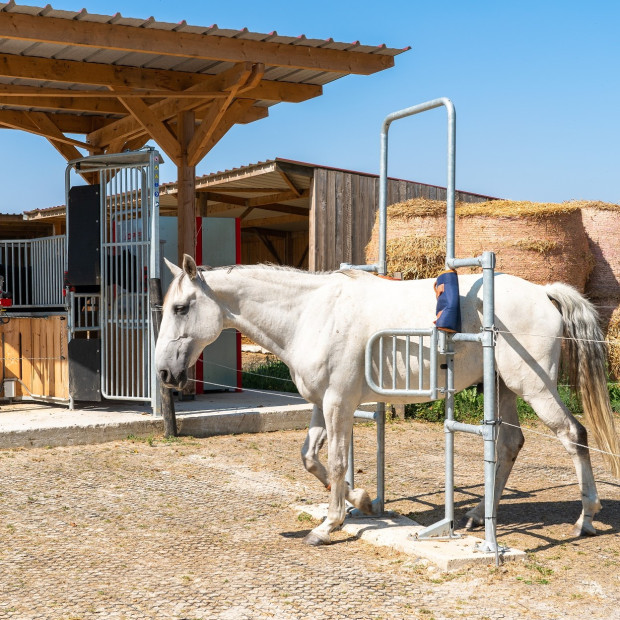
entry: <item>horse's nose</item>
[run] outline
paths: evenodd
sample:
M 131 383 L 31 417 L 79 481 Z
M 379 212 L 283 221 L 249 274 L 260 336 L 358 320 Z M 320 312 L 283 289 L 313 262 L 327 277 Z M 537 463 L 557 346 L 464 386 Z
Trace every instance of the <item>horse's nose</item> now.
M 168 370 L 164 369 L 160 369 L 158 374 L 160 379 L 162 383 L 167 384 L 169 383 L 171 378 L 171 374 Z

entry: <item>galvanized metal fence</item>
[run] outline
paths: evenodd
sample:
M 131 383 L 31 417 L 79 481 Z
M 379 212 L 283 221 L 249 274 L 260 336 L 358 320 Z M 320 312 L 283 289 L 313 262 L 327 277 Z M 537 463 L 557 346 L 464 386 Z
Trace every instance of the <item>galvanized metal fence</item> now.
M 419 532 L 417 538 L 457 537 L 454 531 L 454 435 L 457 431 L 480 435 L 484 440 L 485 510 L 485 539 L 478 550 L 494 553 L 498 562 L 498 548 L 495 531 L 496 516 L 494 503 L 495 457 L 497 434 L 495 387 L 495 369 L 494 280 L 495 254 L 485 251 L 481 256 L 459 259 L 455 258 L 455 191 L 456 115 L 452 102 L 446 98 L 439 98 L 386 115 L 382 126 L 379 198 L 379 259 L 377 264 L 369 265 L 342 264 L 340 268 L 355 268 L 387 275 L 387 208 L 388 134 L 391 124 L 395 121 L 444 106 L 448 117 L 446 213 L 446 270 L 461 267 L 480 267 L 483 272 L 483 316 L 481 332 L 476 334 L 467 333 L 448 335 L 443 332 L 438 339 L 436 330 L 430 330 L 432 355 L 429 383 L 425 387 L 422 375 L 424 364 L 421 356 L 423 348 L 420 342 L 417 354 L 411 355 L 409 335 L 423 336 L 425 329 L 387 330 L 374 334 L 369 341 L 366 351 L 366 379 L 371 389 L 383 396 L 426 396 L 431 399 L 437 398 L 437 351 L 445 357 L 446 385 L 442 390 L 445 400 L 446 413 L 445 426 L 446 433 L 445 452 L 445 518 Z M 483 349 L 484 387 L 484 420 L 481 425 L 463 424 L 454 421 L 454 341 L 480 343 Z M 377 422 L 377 482 L 378 496 L 374 503 L 378 513 L 384 511 L 384 471 L 385 403 L 379 402 L 373 419 Z M 409 381 L 411 359 L 415 355 L 420 376 L 417 388 L 412 388 Z M 396 373 L 399 358 L 404 363 L 405 386 L 398 386 Z M 388 366 L 393 373 L 390 386 L 384 387 L 384 366 Z M 353 486 L 353 451 L 351 447 L 347 478 Z M 373 372 L 373 351 L 376 344 L 378 351 L 379 366 L 377 376 Z M 392 338 L 392 346 L 385 352 L 383 346 L 384 338 Z M 405 352 L 399 349 L 399 341 L 406 335 Z
M 66 246 L 66 237 L 62 235 L 26 240 L 0 240 L 0 276 L 4 277 L 3 290 L 11 296 L 13 309 L 44 309 L 64 306 L 63 287 L 63 274 L 65 266 Z
M 153 360 L 154 340 L 150 318 L 148 278 L 158 276 L 159 254 L 159 242 L 157 225 L 159 208 L 159 154 L 152 150 L 113 155 L 92 157 L 70 163 L 70 167 L 100 173 L 100 294 L 96 299 L 98 316 L 82 313 L 82 318 L 97 324 L 101 331 L 101 395 L 107 399 L 147 401 L 155 399 L 157 394 Z M 89 329 L 89 325 L 75 326 L 74 331 Z M 91 304 L 96 298 L 91 295 Z

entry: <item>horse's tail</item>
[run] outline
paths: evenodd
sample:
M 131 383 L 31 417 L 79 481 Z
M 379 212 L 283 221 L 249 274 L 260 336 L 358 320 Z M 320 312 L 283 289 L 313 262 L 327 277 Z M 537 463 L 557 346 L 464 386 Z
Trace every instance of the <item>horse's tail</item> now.
M 609 397 L 606 368 L 607 358 L 607 348 L 602 331 L 599 325 L 599 316 L 594 306 L 590 302 L 571 286 L 559 282 L 545 286 L 547 295 L 558 304 L 563 317 L 565 342 L 564 350 L 570 382 L 580 395 L 585 417 L 608 466 L 614 476 L 620 477 L 620 441 L 615 429 L 614 418 Z

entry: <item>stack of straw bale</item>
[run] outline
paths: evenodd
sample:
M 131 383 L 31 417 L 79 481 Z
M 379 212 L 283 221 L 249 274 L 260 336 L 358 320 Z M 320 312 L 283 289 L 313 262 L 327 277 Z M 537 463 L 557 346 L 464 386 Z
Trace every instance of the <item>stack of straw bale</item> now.
M 573 202 L 558 204 L 496 200 L 480 203 L 456 203 L 456 257 L 478 256 L 485 250 L 495 251 L 497 258 L 497 271 L 516 275 L 540 284 L 556 281 L 567 282 L 583 292 L 590 272 L 594 266 L 594 260 L 582 222 L 580 208 L 583 203 Z M 405 279 L 434 277 L 442 270 L 445 257 L 445 236 L 446 222 L 444 202 L 424 199 L 414 199 L 388 207 L 387 250 L 388 273 L 402 272 Z M 367 262 L 376 262 L 378 255 L 378 216 L 366 251 Z
M 609 370 L 612 379 L 620 380 L 620 305 L 611 315 L 609 322 L 607 333 L 607 339 L 609 342 Z
M 586 286 L 586 293 L 599 309 L 603 322 L 603 326 L 607 325 L 614 310 L 620 306 L 620 205 L 597 202 L 584 203 L 581 208 L 583 224 L 589 240 L 590 248 L 595 260 L 595 264 Z
M 485 250 L 495 251 L 497 258 L 497 271 L 516 275 L 540 284 L 556 281 L 566 282 L 587 295 L 596 306 L 601 316 L 602 327 L 610 343 L 609 358 L 611 375 L 620 381 L 620 205 L 599 202 L 573 201 L 562 203 L 541 203 L 496 200 L 480 203 L 456 203 L 456 257 L 478 256 Z M 388 206 L 387 247 L 387 273 L 402 272 L 404 279 L 434 278 L 444 269 L 446 227 L 445 202 L 423 199 L 414 199 Z M 366 251 L 367 262 L 376 262 L 378 257 L 378 216 Z

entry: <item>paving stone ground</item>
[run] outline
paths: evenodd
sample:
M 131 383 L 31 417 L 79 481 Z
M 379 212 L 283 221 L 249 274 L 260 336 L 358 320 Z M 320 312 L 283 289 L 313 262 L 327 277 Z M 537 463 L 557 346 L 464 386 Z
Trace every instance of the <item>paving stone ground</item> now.
M 580 510 L 572 463 L 558 443 L 529 434 L 499 516 L 499 540 L 529 552 L 527 561 L 499 567 L 480 566 L 455 573 L 442 573 L 410 557 L 365 543 L 340 532 L 331 547 L 307 548 L 301 540 L 314 524 L 291 510 L 292 504 L 324 502 L 327 495 L 301 465 L 299 454 L 304 432 L 290 431 L 200 439 L 121 441 L 93 446 L 1 451 L 0 460 L 0 619 L 201 619 L 242 620 L 461 618 L 615 618 L 620 607 L 620 486 L 593 456 L 604 508 L 596 522 L 601 534 L 593 538 L 571 538 L 570 529 Z M 387 506 L 428 525 L 442 516 L 443 434 L 441 426 L 411 422 L 387 424 Z M 482 494 L 482 446 L 476 437 L 457 437 L 457 505 L 459 516 Z M 374 427 L 356 427 L 356 484 L 374 490 Z

